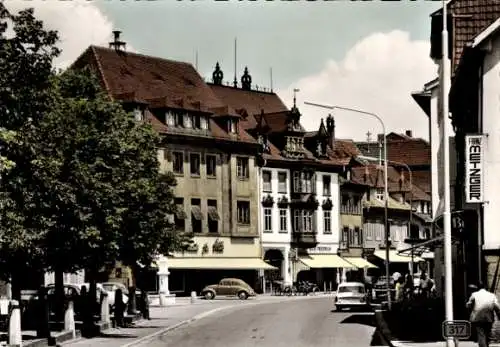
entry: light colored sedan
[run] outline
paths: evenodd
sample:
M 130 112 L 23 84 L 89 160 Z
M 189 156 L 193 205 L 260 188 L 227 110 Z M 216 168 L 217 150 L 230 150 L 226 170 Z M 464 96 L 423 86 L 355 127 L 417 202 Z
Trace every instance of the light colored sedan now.
M 117 289 L 121 289 L 123 294 L 123 301 L 126 305 L 128 302 L 128 289 L 124 284 L 115 282 L 106 282 L 100 284 L 105 291 L 107 292 L 108 296 L 108 302 L 110 306 L 114 306 L 115 300 L 115 293 Z
M 359 282 L 345 282 L 340 284 L 339 283 L 337 290 L 334 301 L 336 311 L 340 311 L 345 308 L 352 308 L 367 309 L 370 307 L 369 303 L 367 299 L 367 295 L 364 284 Z

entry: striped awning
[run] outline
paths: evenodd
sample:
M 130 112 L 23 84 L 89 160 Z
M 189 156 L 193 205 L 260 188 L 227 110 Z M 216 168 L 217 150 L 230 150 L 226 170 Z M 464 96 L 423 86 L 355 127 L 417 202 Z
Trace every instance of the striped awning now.
M 335 254 L 323 254 L 319 255 L 315 255 L 303 256 L 299 257 L 300 262 L 301 262 L 310 268 L 356 268 L 354 265 L 348 262 L 339 256 Z
M 378 267 L 369 262 L 363 258 L 359 257 L 345 257 L 344 259 L 355 266 L 360 269 L 369 268 L 376 268 Z

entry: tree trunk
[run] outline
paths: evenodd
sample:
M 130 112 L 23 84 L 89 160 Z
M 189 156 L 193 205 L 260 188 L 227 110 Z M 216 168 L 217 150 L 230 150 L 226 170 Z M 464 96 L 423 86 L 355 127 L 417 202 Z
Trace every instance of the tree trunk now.
M 135 315 L 137 314 L 137 310 L 136 289 L 136 281 L 138 273 L 138 267 L 136 266 L 130 266 L 131 271 L 132 279 L 131 283 L 128 289 L 129 291 L 128 300 L 128 308 L 127 313 L 130 315 Z
M 20 276 L 20 272 L 15 272 L 17 273 L 12 273 L 11 278 L 11 283 L 12 299 L 21 302 L 21 285 L 19 277 Z
M 64 272 L 58 269 L 54 270 L 54 282 L 55 287 L 53 308 L 54 306 L 55 321 L 58 322 L 64 321 L 65 302 L 64 281 Z
M 82 332 L 82 336 L 88 338 L 95 337 L 98 333 L 97 329 L 99 329 L 95 323 L 94 317 L 96 312 L 97 302 L 96 298 L 97 294 L 96 281 L 96 271 L 92 270 L 88 270 L 88 275 L 89 289 L 87 295 L 85 299 L 85 308 L 82 315 L 83 323 Z

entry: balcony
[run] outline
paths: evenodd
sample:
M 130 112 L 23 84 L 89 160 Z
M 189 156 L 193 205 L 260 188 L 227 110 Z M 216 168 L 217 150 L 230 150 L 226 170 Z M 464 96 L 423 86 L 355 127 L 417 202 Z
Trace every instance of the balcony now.
M 318 243 L 316 235 L 316 233 L 308 232 L 293 232 L 292 235 L 292 245 L 294 248 L 305 249 L 312 248 L 316 247 Z

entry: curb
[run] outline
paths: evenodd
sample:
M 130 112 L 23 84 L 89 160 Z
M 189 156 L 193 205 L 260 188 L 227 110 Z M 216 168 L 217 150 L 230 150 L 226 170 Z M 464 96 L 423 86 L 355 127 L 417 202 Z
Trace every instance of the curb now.
M 156 332 L 138 339 L 129 343 L 119 346 L 122 347 L 129 347 L 136 346 L 152 339 L 156 337 L 178 328 L 182 326 L 187 325 L 220 312 L 231 309 L 238 308 L 261 305 L 261 304 L 278 303 L 288 302 L 290 300 L 284 299 L 279 299 L 275 301 L 260 301 L 248 303 L 232 305 L 216 308 L 199 314 L 189 319 L 180 322 L 171 326 L 166 327 Z M 305 296 L 300 299 L 314 299 L 325 298 L 325 296 Z
M 391 333 L 386 321 L 384 320 L 383 313 L 385 311 L 379 310 L 381 309 L 376 309 L 374 314 L 375 318 L 375 322 L 377 330 L 382 342 L 386 345 L 392 347 L 403 347 L 406 345 L 396 344 L 392 343 L 392 338 Z

